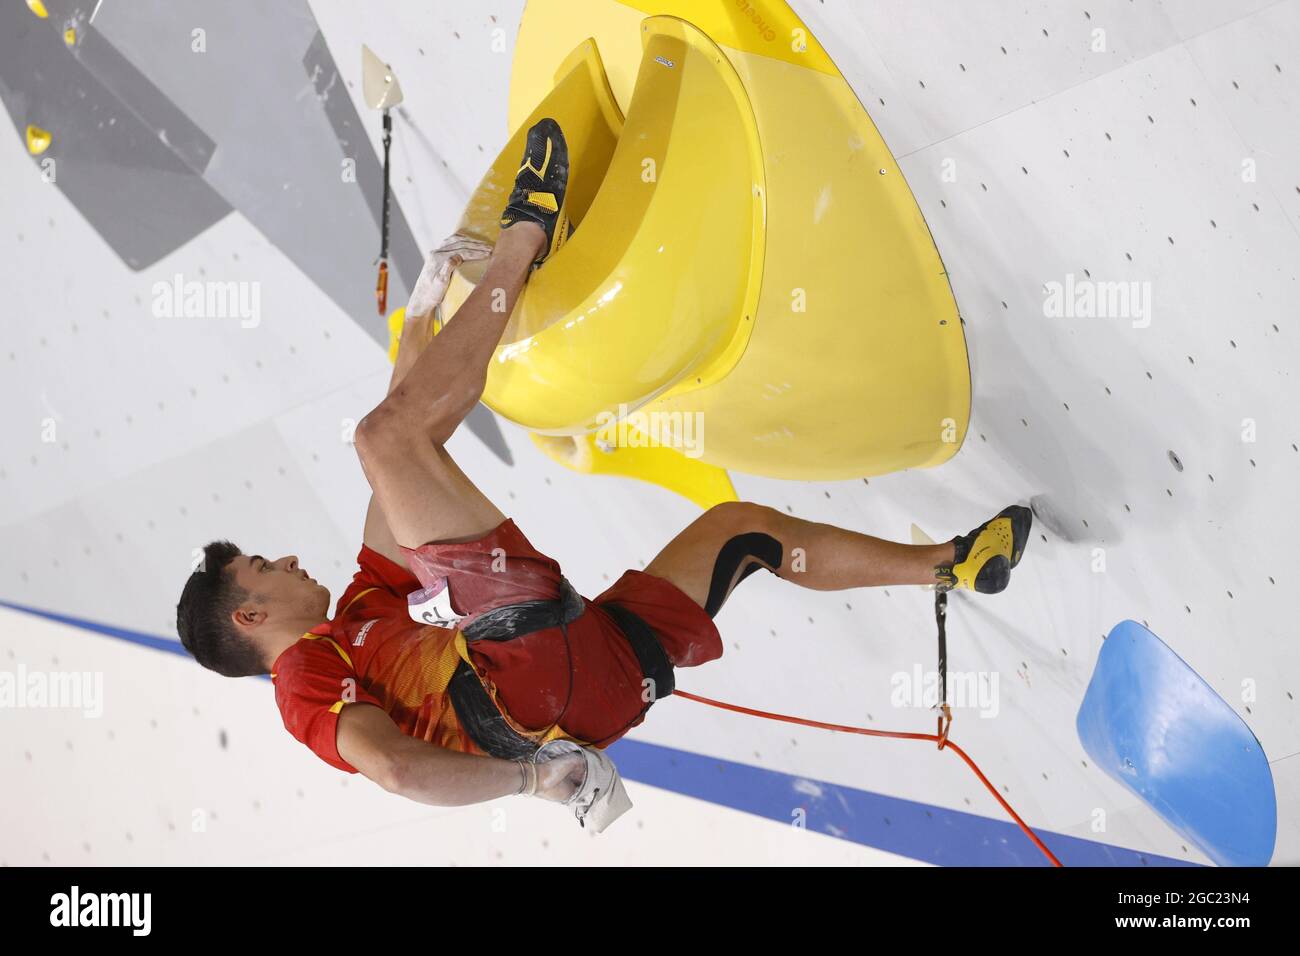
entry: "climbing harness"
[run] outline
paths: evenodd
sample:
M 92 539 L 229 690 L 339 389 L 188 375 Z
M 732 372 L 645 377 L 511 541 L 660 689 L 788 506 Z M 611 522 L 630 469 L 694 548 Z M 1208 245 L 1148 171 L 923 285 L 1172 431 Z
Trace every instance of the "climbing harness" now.
M 468 646 L 480 641 L 508 641 L 548 628 L 560 627 L 565 642 L 569 677 L 565 703 L 551 725 L 543 731 L 521 733 L 495 703 L 473 666 L 466 659 L 460 662 L 447 687 L 459 721 L 476 744 L 488 755 L 506 760 L 532 756 L 541 745 L 565 733 L 561 723 L 571 703 L 574 680 L 572 653 L 567 626 L 590 610 L 565 577 L 560 580 L 561 597 L 552 601 L 526 601 L 489 610 L 460 630 Z M 578 741 L 585 746 L 602 747 L 642 719 L 652 705 L 675 691 L 673 663 L 651 629 L 641 617 L 618 603 L 606 602 L 600 605 L 614 620 L 640 665 L 649 697 L 640 711 L 617 731 L 598 741 Z

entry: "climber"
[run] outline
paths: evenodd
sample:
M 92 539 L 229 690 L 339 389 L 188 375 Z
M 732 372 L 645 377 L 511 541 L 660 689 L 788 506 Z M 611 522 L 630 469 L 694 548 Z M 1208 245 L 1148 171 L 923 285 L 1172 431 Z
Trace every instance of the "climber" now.
M 724 649 L 714 618 L 738 584 L 759 568 L 813 590 L 924 584 L 993 593 L 1004 589 L 1027 544 L 1030 510 L 1013 505 L 969 532 L 939 545 L 906 545 L 795 517 L 758 503 L 735 501 L 713 506 L 670 541 L 643 571 L 630 569 L 594 600 L 577 595 L 553 558 L 541 553 L 453 462 L 444 445 L 483 393 L 486 371 L 529 273 L 551 258 L 570 233 L 565 211 L 568 159 L 564 135 L 552 119 L 533 126 L 495 246 L 456 235 L 431 255 L 411 296 L 388 394 L 357 426 L 354 445 L 372 491 L 356 573 L 329 618 L 329 593 L 290 556 L 269 560 L 218 540 L 208 545 L 177 606 L 177 625 L 183 644 L 201 665 L 231 677 L 270 673 L 285 728 L 326 762 L 419 802 L 457 806 L 523 793 L 568 805 L 580 822 L 599 831 L 629 806 L 618 773 L 603 749 L 642 722 L 652 703 L 673 693 L 674 670 L 719 659 Z M 456 265 L 489 258 L 486 275 L 435 337 L 430 322 Z

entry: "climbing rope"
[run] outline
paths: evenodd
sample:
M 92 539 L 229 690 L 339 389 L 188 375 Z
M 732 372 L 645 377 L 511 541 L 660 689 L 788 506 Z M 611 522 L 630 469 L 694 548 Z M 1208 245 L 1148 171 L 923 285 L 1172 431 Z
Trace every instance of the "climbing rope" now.
M 1054 866 L 1063 866 L 1060 862 L 1000 794 L 975 763 L 954 741 L 930 734 L 888 731 L 834 724 L 758 710 L 707 698 L 677 689 L 674 694 L 694 701 L 738 713 L 817 728 L 873 736 L 938 742 L 940 749 L 949 748 L 966 763 L 1014 821 Z
M 936 734 L 929 734 L 879 730 L 834 724 L 758 710 L 700 696 L 678 689 L 673 692 L 677 695 L 703 704 L 752 716 L 817 728 L 870 736 L 935 742 L 940 750 L 949 749 L 963 760 L 1008 814 L 1053 866 L 1062 867 L 1061 863 L 1001 795 L 976 764 L 949 736 L 952 720 L 951 711 L 947 702 L 946 681 L 947 658 L 945 625 L 947 596 L 945 591 L 936 591 L 935 608 L 939 639 L 939 671 L 940 681 L 938 730 Z

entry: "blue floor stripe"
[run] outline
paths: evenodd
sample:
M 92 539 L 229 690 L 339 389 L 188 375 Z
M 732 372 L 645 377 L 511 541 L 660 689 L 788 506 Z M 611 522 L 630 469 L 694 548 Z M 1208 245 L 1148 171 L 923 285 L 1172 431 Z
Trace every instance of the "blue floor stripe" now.
M 798 808 L 804 810 L 800 820 L 807 829 L 925 862 L 948 866 L 1046 866 L 1046 860 L 1014 823 L 835 784 L 798 777 L 783 772 L 625 738 L 608 748 L 623 775 L 628 779 L 793 826 Z M 1037 829 L 1038 837 L 1068 866 L 1187 866 L 1189 862 Z M 155 649 L 189 657 L 178 641 L 0 600 L 0 606 Z M 935 759 L 956 759 L 935 753 Z

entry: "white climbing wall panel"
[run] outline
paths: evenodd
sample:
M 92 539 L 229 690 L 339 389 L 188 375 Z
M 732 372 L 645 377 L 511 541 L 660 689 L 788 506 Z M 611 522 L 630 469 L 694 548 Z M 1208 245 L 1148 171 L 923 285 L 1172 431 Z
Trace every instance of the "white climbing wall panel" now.
M 958 709 L 953 734 L 1030 823 L 1049 831 L 1191 862 L 1207 859 L 1086 760 L 1073 721 L 1104 634 L 1125 617 L 1146 622 L 1247 720 L 1273 763 L 1280 817 L 1275 863 L 1300 863 L 1300 650 L 1290 600 L 1300 580 L 1295 366 L 1300 362 L 1300 0 L 877 0 L 792 3 L 844 72 L 900 162 L 942 253 L 966 327 L 975 386 L 967 445 L 943 468 L 853 482 L 798 484 L 736 475 L 740 495 L 809 518 L 906 541 L 913 521 L 937 538 L 960 534 L 1011 501 L 1033 501 L 1038 518 L 1028 552 L 1005 595 L 951 601 L 948 638 L 952 672 L 997 680 L 996 708 Z M 345 430 L 383 395 L 389 367 L 381 350 L 237 212 L 144 272 L 126 269 L 60 193 L 41 181 L 18 137 L 0 134 L 0 245 L 5 283 L 0 354 L 0 600 L 174 639 L 174 608 L 194 548 L 219 535 L 263 554 L 293 553 L 337 595 L 352 573 L 368 492 Z M 45 711 L 0 710 L 0 763 L 13 801 L 50 810 L 0 825 L 0 863 L 353 862 L 898 862 L 896 856 L 634 783 L 634 822 L 593 841 L 550 807 L 521 803 L 444 812 L 404 802 L 329 769 L 282 731 L 267 683 L 221 681 L 185 660 L 88 631 L 0 609 L 0 666 L 103 672 L 106 713 L 96 720 Z M 523 3 L 312 2 L 311 7 L 361 114 L 359 48 L 364 41 L 395 66 L 407 97 L 395 128 L 394 193 L 424 248 L 448 233 L 484 166 L 503 145 L 510 55 Z M 930 732 L 930 711 L 899 705 L 892 678 L 934 665 L 931 598 L 912 588 L 813 594 L 762 574 L 749 579 L 718 617 L 727 650 L 721 662 L 679 674 L 679 687 L 729 701 L 841 723 Z M 699 510 L 659 488 L 619 479 L 583 479 L 545 460 L 523 433 L 503 422 L 513 467 L 463 429 L 449 446 L 463 469 L 588 596 L 650 557 Z M 1002 812 L 958 760 L 915 743 L 872 740 L 750 720 L 676 700 L 659 706 L 635 739 L 999 820 Z M 150 287 L 177 274 L 260 281 L 263 320 L 256 330 L 152 317 Z M 1122 315 L 1051 314 L 1055 283 L 1130 289 L 1136 296 Z

